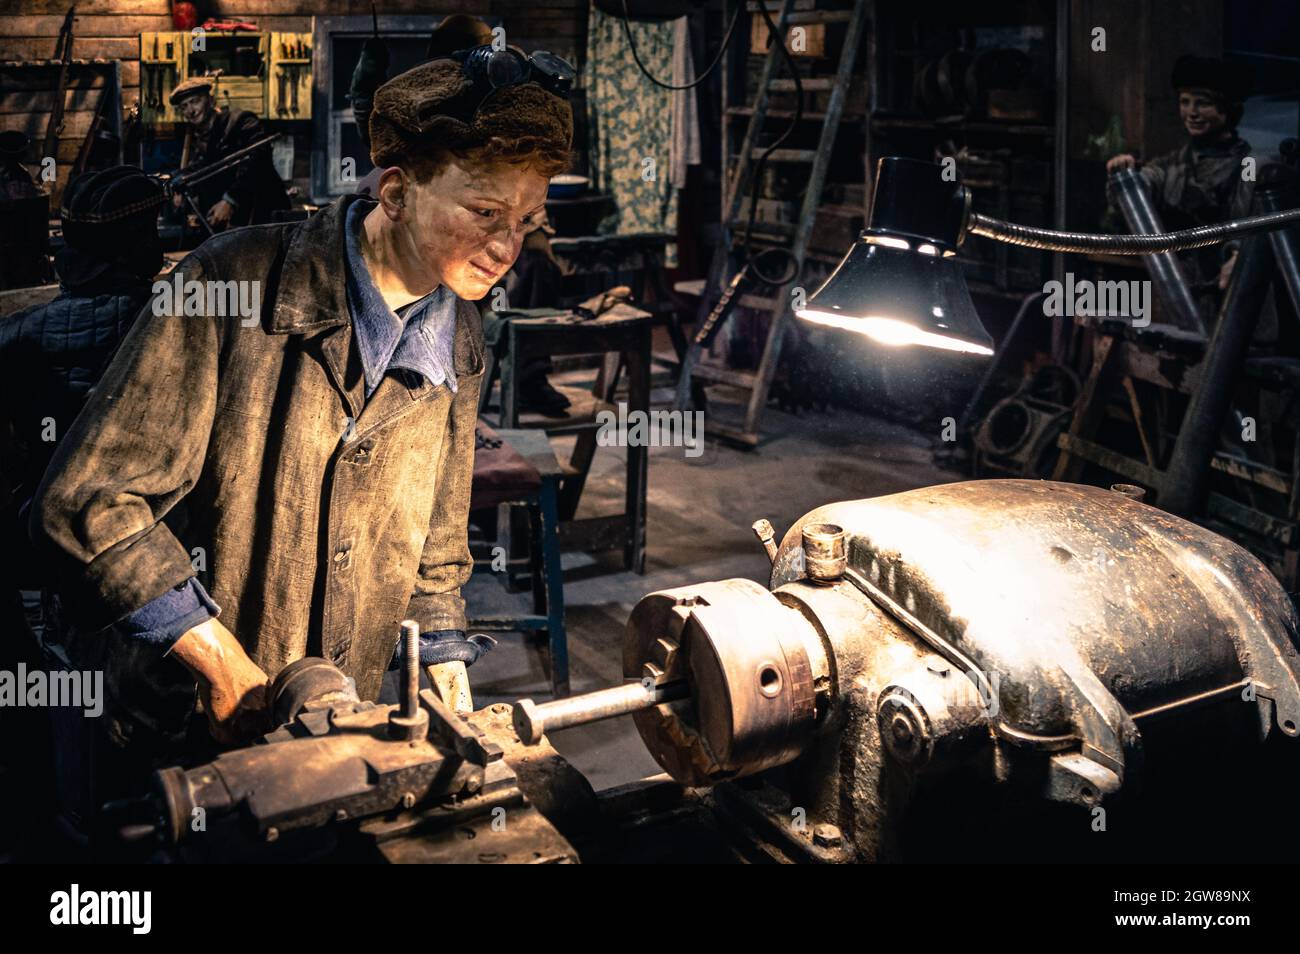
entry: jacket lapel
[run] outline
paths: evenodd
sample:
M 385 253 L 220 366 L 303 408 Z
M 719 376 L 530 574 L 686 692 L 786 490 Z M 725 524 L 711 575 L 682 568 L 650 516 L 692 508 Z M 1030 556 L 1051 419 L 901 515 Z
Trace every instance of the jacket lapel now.
M 352 331 L 345 290 L 346 272 L 343 230 L 347 206 L 357 197 L 345 196 L 319 212 L 290 232 L 276 287 L 273 307 L 263 326 L 269 334 L 316 335 L 322 360 L 335 387 L 347 404 L 350 416 L 356 420 L 364 402 L 364 383 L 349 365 Z
M 379 409 L 363 411 L 365 386 L 359 360 L 354 360 L 351 321 L 346 292 L 346 253 L 344 231 L 348 206 L 361 197 L 353 195 L 340 198 L 292 231 L 281 269 L 272 311 L 264 326 L 269 334 L 310 334 L 321 332 L 318 345 L 333 383 L 348 404 L 352 417 L 357 420 L 364 413 L 368 423 L 384 419 L 389 413 Z M 476 304 L 458 299 L 453 349 L 453 362 L 456 377 L 476 375 L 484 370 L 481 318 Z M 421 398 L 424 388 L 409 388 L 396 379 L 383 383 L 371 398 L 372 405 L 388 391 L 408 404 Z

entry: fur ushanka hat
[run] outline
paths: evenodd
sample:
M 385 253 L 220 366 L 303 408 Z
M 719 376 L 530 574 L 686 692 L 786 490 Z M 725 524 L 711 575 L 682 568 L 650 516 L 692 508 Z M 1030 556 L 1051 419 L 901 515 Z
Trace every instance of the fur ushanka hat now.
M 454 59 L 439 59 L 420 65 L 391 79 L 377 90 L 370 119 L 371 157 L 376 167 L 395 165 L 397 158 L 435 146 L 460 153 L 483 148 L 502 155 L 567 151 L 572 145 L 573 127 L 572 110 L 567 100 L 532 82 L 498 88 L 483 95 Z

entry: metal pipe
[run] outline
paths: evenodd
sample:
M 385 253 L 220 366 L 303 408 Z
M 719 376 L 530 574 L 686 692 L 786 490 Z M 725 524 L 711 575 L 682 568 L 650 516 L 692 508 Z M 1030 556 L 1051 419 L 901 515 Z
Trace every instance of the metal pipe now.
M 759 519 L 752 524 L 752 529 L 764 547 L 770 563 L 774 563 L 778 553 L 778 547 L 775 541 L 775 532 L 771 523 L 766 519 Z
M 1271 231 L 1269 238 L 1279 272 L 1290 296 L 1295 311 L 1300 316 L 1300 229 L 1293 228 Z M 1295 172 L 1286 167 L 1271 167 L 1262 173 L 1258 194 L 1261 207 L 1269 212 L 1276 212 L 1295 207 L 1297 200 L 1295 185 Z
M 1180 262 L 1173 252 L 1165 252 L 1145 256 L 1145 263 L 1162 301 L 1171 311 L 1178 326 L 1199 331 L 1204 336 L 1207 331 Z M 1138 172 L 1132 169 L 1120 169 L 1111 175 L 1114 197 L 1131 231 L 1141 234 L 1163 233 L 1165 229 L 1146 186 Z
M 1270 284 L 1274 261 L 1268 243 L 1263 236 L 1250 236 L 1242 242 L 1232 278 L 1207 350 L 1201 382 L 1191 397 L 1158 496 L 1158 506 L 1175 514 L 1188 515 L 1198 512 L 1204 500 L 1211 460 L 1220 439 L 1220 430 L 1231 401 L 1233 390 Z
M 513 724 L 519 740 L 527 744 L 537 744 L 544 734 L 568 727 L 595 722 L 651 708 L 657 705 L 685 698 L 689 695 L 689 685 L 684 679 L 656 685 L 644 680 L 536 705 L 531 699 L 521 700 L 514 705 Z

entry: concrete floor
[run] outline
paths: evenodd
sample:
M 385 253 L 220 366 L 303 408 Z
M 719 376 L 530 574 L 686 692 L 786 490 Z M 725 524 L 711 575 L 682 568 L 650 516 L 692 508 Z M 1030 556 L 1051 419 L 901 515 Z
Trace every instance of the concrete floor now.
M 931 440 L 904 427 L 843 410 L 795 416 L 770 408 L 763 418 L 764 441 L 757 450 L 745 452 L 708 439 L 700 456 L 687 459 L 683 448 L 650 447 L 646 572 L 643 577 L 621 569 L 621 554 L 564 554 L 566 613 L 573 693 L 584 692 L 621 683 L 621 647 L 625 620 L 637 601 L 648 592 L 689 583 L 743 577 L 766 583 L 769 561 L 749 526 L 761 516 L 771 520 L 779 538 L 794 521 L 816 506 L 839 500 L 876 496 L 959 479 L 960 475 L 939 469 L 931 461 Z M 625 783 L 662 771 L 644 749 L 630 719 L 622 718 L 557 732 L 552 743 L 599 789 Z M 550 697 L 544 648 L 519 635 L 505 634 L 494 650 L 474 665 L 470 672 L 476 707 L 528 697 L 541 701 Z M 622 508 L 625 448 L 599 448 L 583 497 L 579 516 L 618 513 Z M 472 615 L 529 610 L 529 593 L 510 594 L 492 573 L 477 574 L 464 592 Z M 670 407 L 671 392 L 655 390 L 654 407 Z M 572 441 L 554 440 L 558 452 L 566 455 Z

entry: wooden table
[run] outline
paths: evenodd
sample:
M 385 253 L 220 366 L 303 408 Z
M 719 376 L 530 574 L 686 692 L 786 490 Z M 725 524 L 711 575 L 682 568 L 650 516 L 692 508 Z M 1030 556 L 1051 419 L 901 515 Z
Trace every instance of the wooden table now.
M 566 465 L 559 503 L 561 541 L 567 545 L 592 552 L 622 548 L 625 568 L 644 573 L 648 449 L 644 446 L 628 446 L 624 513 L 578 520 L 575 515 L 595 452 L 599 427 L 597 416 L 602 410 L 620 414 L 614 399 L 620 368 L 626 368 L 628 380 L 627 412 L 649 413 L 652 314 L 622 303 L 594 320 L 583 320 L 572 314 L 542 318 L 521 318 L 510 321 L 499 354 L 490 357 L 484 387 L 490 390 L 494 364 L 499 365 L 501 381 L 500 428 L 541 429 L 549 435 L 578 434 L 576 445 Z M 561 388 L 573 404 L 563 418 L 524 412 L 519 409 L 518 370 L 531 358 L 604 353 L 606 358 L 591 392 Z

